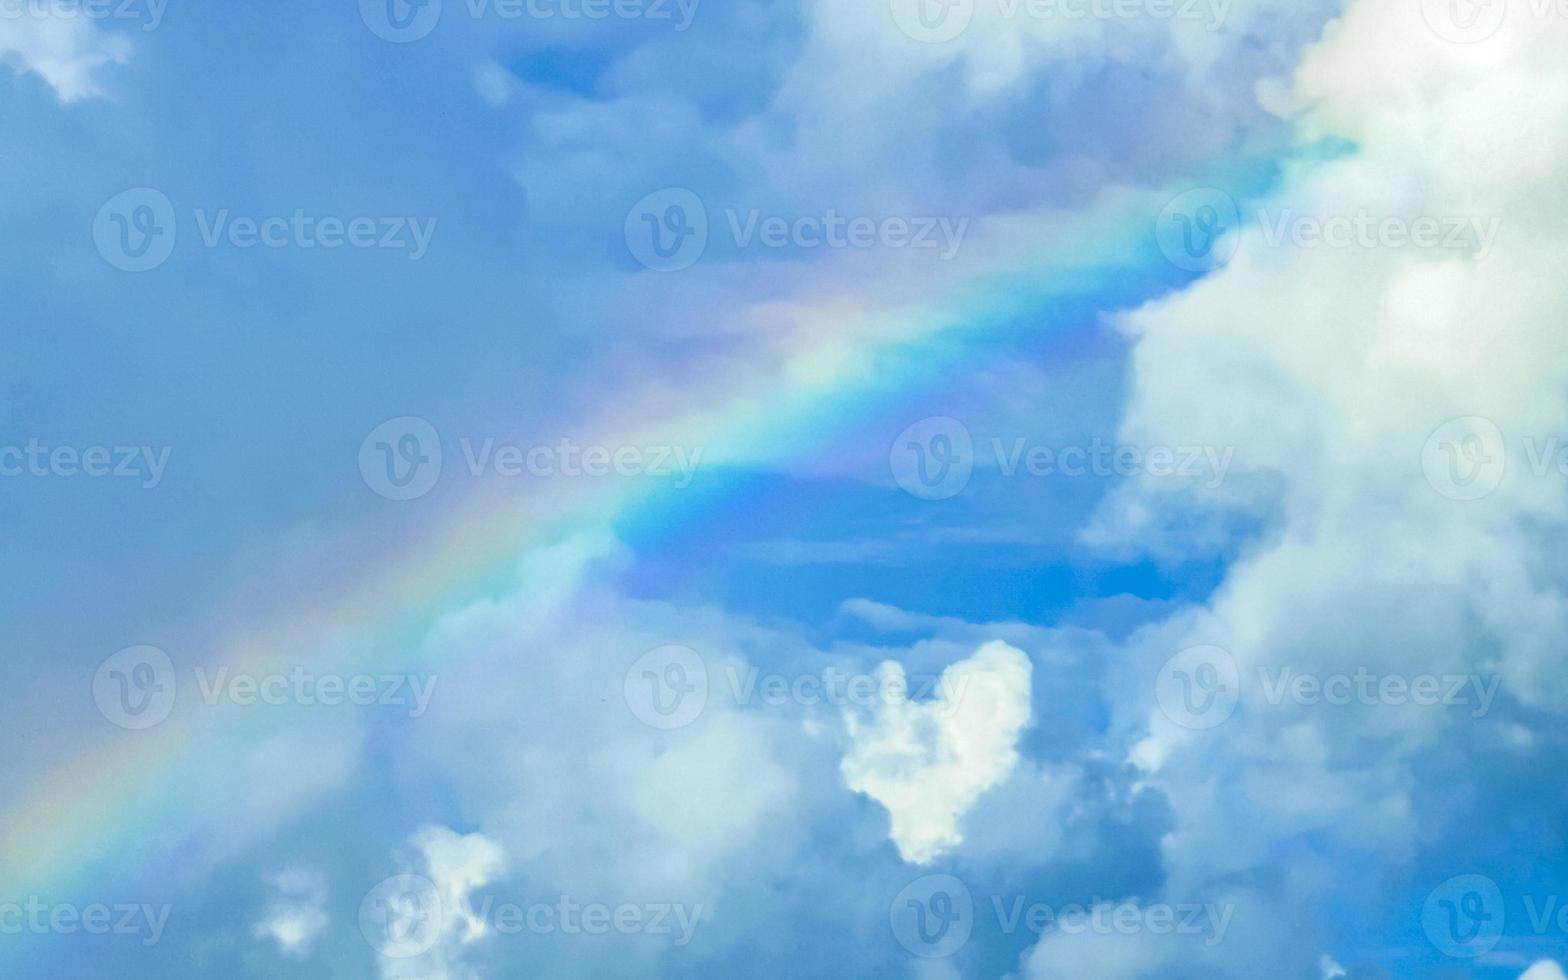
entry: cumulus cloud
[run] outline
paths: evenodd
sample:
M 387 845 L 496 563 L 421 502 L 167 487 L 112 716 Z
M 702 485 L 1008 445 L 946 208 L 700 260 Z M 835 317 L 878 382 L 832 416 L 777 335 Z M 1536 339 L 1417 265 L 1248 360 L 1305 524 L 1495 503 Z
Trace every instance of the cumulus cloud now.
M 255 931 L 258 938 L 271 938 L 286 955 L 302 958 L 307 955 L 313 943 L 329 924 L 329 917 L 326 911 L 327 885 L 325 876 L 318 871 L 306 869 L 290 869 L 276 875 L 272 881 L 274 895 Z
M 763 828 L 774 824 L 797 790 L 800 753 L 813 751 L 781 718 L 742 714 L 726 695 L 746 649 L 770 647 L 777 653 L 789 648 L 785 639 L 710 610 L 678 610 L 660 603 L 633 603 L 589 586 L 594 561 L 616 560 L 613 540 L 572 539 L 529 558 L 526 585 L 509 597 L 452 613 L 428 641 L 435 657 L 463 651 L 442 676 L 443 697 L 422 721 L 419 741 L 410 747 L 411 762 L 433 765 L 445 775 L 520 869 L 566 891 L 615 897 L 652 892 L 694 904 L 707 900 L 725 862 L 747 853 Z M 640 654 L 673 643 L 691 651 L 693 672 L 704 671 L 709 688 L 689 723 L 666 730 L 646 724 L 628 702 L 627 673 Z M 783 852 L 784 828 L 776 825 L 770 854 Z M 480 758 L 471 750 L 476 741 L 490 747 Z M 547 587 L 555 597 L 549 604 L 539 601 Z
M 1332 875 L 1291 847 L 1306 834 L 1347 864 L 1366 846 L 1408 866 L 1461 793 L 1421 794 L 1427 776 L 1468 784 L 1480 776 L 1453 762 L 1475 752 L 1524 752 L 1507 724 L 1516 704 L 1554 713 L 1568 707 L 1558 641 L 1568 620 L 1565 568 L 1551 546 L 1568 520 L 1561 473 L 1541 471 L 1529 446 L 1568 431 L 1568 361 L 1543 353 L 1560 349 L 1564 309 L 1558 270 L 1567 251 L 1568 67 L 1561 58 L 1568 20 L 1516 16 L 1480 44 L 1452 44 L 1427 22 L 1418 3 L 1358 0 L 1305 56 L 1287 102 L 1304 141 L 1336 140 L 1346 151 L 1327 159 L 1309 152 L 1288 167 L 1282 188 L 1267 200 L 1239 202 L 1250 223 L 1229 266 L 1125 319 L 1135 343 L 1123 436 L 1136 443 L 1236 447 L 1234 476 L 1215 490 L 1135 479 L 1105 504 L 1090 540 L 1169 554 L 1212 546 L 1213 514 L 1238 512 L 1267 520 L 1210 599 L 1132 637 L 1114 696 L 1133 760 L 1171 803 L 1174 826 L 1162 846 L 1172 893 L 1189 893 L 1220 877 L 1268 870 L 1289 884 L 1281 921 L 1308 922 Z M 1366 669 L 1378 676 L 1497 677 L 1502 693 L 1481 716 L 1463 707 L 1268 703 L 1260 676 L 1287 668 L 1317 677 Z M 1154 703 L 1158 670 L 1175 653 L 1194 644 L 1219 644 L 1234 658 L 1240 685 L 1237 712 L 1214 733 L 1180 724 Z M 1393 237 L 1335 247 L 1318 240 L 1270 240 L 1270 222 L 1357 216 L 1498 229 L 1488 252 L 1474 234 L 1446 247 L 1420 247 Z M 1466 500 L 1474 481 L 1495 479 L 1495 490 Z M 1241 945 L 1226 968 L 1252 972 Z
M 851 745 L 840 766 L 848 787 L 881 803 L 890 813 L 892 839 L 905 861 L 924 865 L 963 841 L 959 823 L 982 793 L 1003 781 L 1017 765 L 1019 736 L 1030 723 L 1032 666 L 1026 654 L 998 640 L 981 646 L 969 659 L 953 664 L 943 671 L 935 699 L 928 701 L 887 699 L 864 712 L 845 715 Z M 901 688 L 909 685 L 902 665 L 889 661 L 878 669 L 883 684 Z
M 51 85 L 62 101 L 69 102 L 102 94 L 101 69 L 108 65 L 123 64 L 129 60 L 131 45 L 126 39 L 108 33 L 94 26 L 86 16 L 37 12 L 44 8 L 24 4 L 17 7 L 27 12 L 0 17 L 0 61 L 19 73 L 34 72 Z
M 446 827 L 431 825 L 420 827 L 409 841 L 418 858 L 406 867 L 409 872 L 423 875 L 433 892 L 433 899 L 414 903 L 394 903 L 389 911 L 388 936 L 424 936 L 421 930 L 432 929 L 429 950 L 408 958 L 377 956 L 382 980 L 465 980 L 478 976 L 464 961 L 465 948 L 484 936 L 488 926 L 469 901 L 472 891 L 492 882 L 504 867 L 505 858 L 500 846 L 480 833 L 461 835 Z M 433 923 L 425 919 L 433 913 L 440 917 Z
M 1531 966 L 1520 976 L 1519 980 L 1564 980 L 1565 974 L 1561 966 L 1554 961 L 1544 960 L 1537 962 Z

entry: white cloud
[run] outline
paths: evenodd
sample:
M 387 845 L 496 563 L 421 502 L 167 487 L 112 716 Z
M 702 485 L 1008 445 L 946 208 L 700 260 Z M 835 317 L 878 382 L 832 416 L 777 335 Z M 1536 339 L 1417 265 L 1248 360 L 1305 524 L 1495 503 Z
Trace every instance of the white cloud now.
M 1017 739 L 1031 721 L 1031 664 L 1024 652 L 999 641 L 983 645 L 968 659 L 951 665 L 942 673 L 939 696 L 929 702 L 883 701 L 864 714 L 846 714 L 851 746 L 840 767 L 849 788 L 875 799 L 890 811 L 892 838 L 904 860 L 925 865 L 963 840 L 959 822 L 982 793 L 1006 779 L 1018 761 Z M 904 667 L 890 660 L 878 669 L 882 680 L 905 683 Z
M 435 943 L 428 951 L 406 959 L 378 956 L 382 980 L 465 980 L 477 976 L 463 961 L 464 949 L 485 935 L 486 923 L 471 905 L 470 893 L 494 880 L 504 866 L 504 854 L 497 844 L 479 833 L 460 835 L 446 827 L 427 825 L 415 832 L 410 841 L 420 858 L 406 870 L 423 875 L 433 886 L 441 920 L 435 925 Z M 417 919 L 431 911 L 422 905 L 415 907 L 397 907 L 393 914 L 404 917 L 389 924 L 388 934 L 413 935 L 426 925 Z
M 1563 476 L 1533 474 L 1524 440 L 1568 434 L 1568 362 L 1562 358 L 1561 258 L 1568 250 L 1568 65 L 1561 57 L 1568 20 L 1512 16 L 1494 39 L 1471 46 L 1447 43 L 1424 23 L 1419 3 L 1358 0 L 1303 61 L 1290 99 L 1304 140 L 1334 139 L 1354 150 L 1289 165 L 1278 196 L 1260 204 L 1274 215 L 1477 218 L 1501 229 L 1490 251 L 1272 245 L 1253 227 L 1229 266 L 1127 318 L 1135 343 L 1123 437 L 1138 444 L 1236 446 L 1233 477 L 1216 492 L 1149 479 L 1131 482 L 1102 511 L 1090 540 L 1166 552 L 1191 550 L 1193 526 L 1208 534 L 1217 511 L 1267 516 L 1271 526 L 1237 558 L 1211 599 L 1131 638 L 1112 699 L 1135 761 L 1170 802 L 1173 825 L 1162 847 L 1171 895 L 1197 894 L 1220 877 L 1265 871 L 1285 882 L 1277 932 L 1308 925 L 1334 888 L 1334 867 L 1374 848 L 1395 864 L 1411 861 L 1478 774 L 1459 764 L 1474 747 L 1519 744 L 1508 725 L 1509 699 L 1554 713 L 1568 708 L 1558 640 L 1568 622 L 1564 566 L 1553 547 L 1568 520 Z M 1503 694 L 1485 718 L 1461 708 L 1263 704 L 1258 669 L 1315 673 L 1500 675 Z M 1159 666 L 1184 647 L 1210 642 L 1228 648 L 1240 668 L 1242 708 L 1216 732 L 1194 732 L 1175 725 L 1154 704 Z M 1447 498 L 1422 474 L 1423 447 L 1442 422 L 1471 414 L 1492 420 L 1507 435 L 1508 471 L 1495 493 L 1475 502 Z M 1238 975 L 1282 969 L 1240 942 L 1228 961 Z M 1459 786 L 1437 796 L 1417 791 L 1434 767 Z M 1290 845 L 1308 834 L 1320 852 L 1309 857 Z
M 1531 966 L 1520 976 L 1519 980 L 1565 980 L 1565 972 L 1555 961 L 1543 960 L 1537 962 Z
M 127 63 L 132 45 L 126 40 L 95 27 L 85 16 L 25 14 L 0 18 L 0 64 L 8 65 L 19 73 L 34 72 L 48 82 L 63 101 L 69 102 L 101 94 L 100 70 L 107 65 Z
M 325 908 L 327 896 L 327 883 L 324 875 L 317 871 L 305 869 L 289 869 L 273 878 L 274 897 L 255 930 L 257 937 L 273 939 L 284 954 L 303 958 L 330 921 Z

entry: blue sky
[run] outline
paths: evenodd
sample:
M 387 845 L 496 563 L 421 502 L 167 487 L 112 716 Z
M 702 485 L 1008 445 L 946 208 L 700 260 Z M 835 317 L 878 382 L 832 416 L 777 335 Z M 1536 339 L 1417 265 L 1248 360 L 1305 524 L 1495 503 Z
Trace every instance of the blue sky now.
M 1562 724 L 1568 400 L 1561 338 L 1568 18 L 1526 0 L 1083 0 L 450 0 L 212 5 L 0 1 L 0 706 L 14 733 L 0 777 L 0 975 L 20 977 L 865 977 L 1168 980 L 1196 977 L 1560 979 L 1567 957 Z

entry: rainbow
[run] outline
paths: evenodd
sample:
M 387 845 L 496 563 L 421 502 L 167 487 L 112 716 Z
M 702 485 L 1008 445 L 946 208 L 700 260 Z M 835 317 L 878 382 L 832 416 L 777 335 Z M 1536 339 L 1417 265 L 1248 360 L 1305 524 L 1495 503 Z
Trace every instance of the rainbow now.
M 1153 250 L 1152 219 L 1171 195 L 1124 192 L 1075 214 L 1002 219 L 988 227 L 979 262 L 958 266 L 943 278 L 898 281 L 846 311 L 842 305 L 786 310 L 787 320 L 802 327 L 756 378 L 707 378 L 688 412 L 661 418 L 622 408 L 621 416 L 654 420 L 630 425 L 602 420 L 595 440 L 604 445 L 702 445 L 704 467 L 718 467 L 717 483 L 705 472 L 690 492 L 672 493 L 655 481 L 530 481 L 527 495 L 478 483 L 421 536 L 356 584 L 231 636 L 214 660 L 251 673 L 285 672 L 302 660 L 320 671 L 385 671 L 389 651 L 415 651 L 443 613 L 515 588 L 520 559 L 570 535 L 630 525 L 654 540 L 696 525 L 707 509 L 728 504 L 724 469 L 776 463 L 829 445 L 870 408 L 889 410 L 941 386 L 952 370 L 1004 335 L 1040 335 L 1039 322 L 1064 303 L 1126 297 L 1129 276 L 1164 289 L 1181 282 Z M 143 731 L 117 731 L 27 787 L 0 829 L 0 901 L 38 895 L 60 902 L 89 889 L 100 899 L 123 893 L 154 868 L 177 868 L 181 842 L 222 818 L 225 802 L 235 798 L 236 760 L 287 721 L 288 711 L 178 710 L 159 726 Z M 0 964 L 19 953 L 18 943 L 0 944 Z

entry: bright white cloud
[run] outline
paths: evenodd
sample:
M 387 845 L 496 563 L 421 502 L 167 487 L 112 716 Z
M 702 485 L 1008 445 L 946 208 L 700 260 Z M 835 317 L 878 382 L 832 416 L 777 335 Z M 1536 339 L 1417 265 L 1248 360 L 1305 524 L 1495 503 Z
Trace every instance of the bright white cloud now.
M 963 841 L 959 822 L 982 793 L 1006 779 L 1018 762 L 1017 739 L 1031 721 L 1031 664 L 1024 652 L 999 641 L 982 645 L 969 659 L 953 664 L 942 673 L 938 696 L 927 702 L 887 700 L 864 712 L 845 715 L 851 746 L 840 767 L 849 788 L 875 799 L 890 811 L 892 838 L 904 860 L 923 865 Z M 903 666 L 890 660 L 878 669 L 883 683 L 907 684 Z
M 382 980 L 467 980 L 478 975 L 463 962 L 465 948 L 485 935 L 486 923 L 471 905 L 471 892 L 495 880 L 506 862 L 501 847 L 480 833 L 460 835 L 446 827 L 428 825 L 420 828 L 409 841 L 419 857 L 407 870 L 424 876 L 434 888 L 434 902 L 394 906 L 387 932 L 392 935 L 414 935 L 431 926 L 420 918 L 431 913 L 431 903 L 439 911 L 440 921 L 434 924 L 434 941 L 429 951 L 407 958 L 378 957 Z
M 1531 966 L 1520 976 L 1519 980 L 1565 980 L 1565 973 L 1559 964 L 1554 961 L 1544 960 L 1537 962 Z
M 287 955 L 301 958 L 307 955 L 313 943 L 329 924 L 329 917 L 325 909 L 327 886 L 326 877 L 318 871 L 306 869 L 289 869 L 275 876 L 272 881 L 274 896 L 254 933 L 260 938 L 269 938 L 276 942 L 280 950 Z
M 1282 877 L 1301 909 L 1325 900 L 1332 875 L 1289 845 L 1309 833 L 1348 862 L 1371 846 L 1396 863 L 1414 858 L 1424 828 L 1440 824 L 1448 799 L 1418 793 L 1423 766 L 1444 765 L 1443 778 L 1471 779 L 1453 760 L 1480 744 L 1518 752 L 1506 719 L 1509 698 L 1552 712 L 1568 707 L 1558 641 L 1568 623 L 1563 566 L 1553 547 L 1568 519 L 1562 474 L 1534 472 L 1529 444 L 1568 434 L 1568 362 L 1557 356 L 1568 311 L 1560 287 L 1561 257 L 1568 252 L 1568 64 L 1561 59 L 1568 19 L 1512 16 L 1493 39 L 1471 45 L 1449 43 L 1427 25 L 1416 2 L 1359 0 L 1306 56 L 1288 102 L 1305 139 L 1337 139 L 1355 148 L 1334 160 L 1307 153 L 1273 199 L 1241 203 L 1246 215 L 1381 218 L 1478 221 L 1497 232 L 1490 248 L 1345 247 L 1269 241 L 1264 227 L 1247 230 L 1229 266 L 1127 318 L 1136 341 L 1123 437 L 1139 444 L 1235 446 L 1235 472 L 1215 491 L 1147 479 L 1129 484 L 1102 512 L 1090 540 L 1168 553 L 1212 545 L 1214 513 L 1238 512 L 1269 521 L 1269 531 L 1236 561 L 1212 599 L 1132 638 L 1115 698 L 1138 763 L 1171 802 L 1174 826 L 1162 846 L 1172 894 L 1196 894 L 1220 876 L 1267 868 Z M 1497 675 L 1503 692 L 1484 718 L 1454 707 L 1392 711 L 1377 704 L 1340 709 L 1264 703 L 1259 670 L 1313 673 Z M 1184 647 L 1209 643 L 1227 647 L 1240 669 L 1241 709 L 1216 732 L 1197 732 L 1177 725 L 1153 703 L 1159 666 Z M 1459 416 L 1483 416 L 1505 433 L 1506 466 L 1497 490 L 1480 500 L 1456 500 L 1422 470 L 1433 432 Z M 1468 462 L 1490 467 L 1503 458 L 1488 447 Z
M 48 82 L 62 101 L 70 102 L 102 94 L 101 69 L 108 65 L 127 63 L 131 49 L 130 41 L 95 27 L 86 16 L 24 14 L 0 17 L 0 62 L 21 73 L 34 72 Z M 36 8 L 26 4 L 17 6 L 31 10 Z

